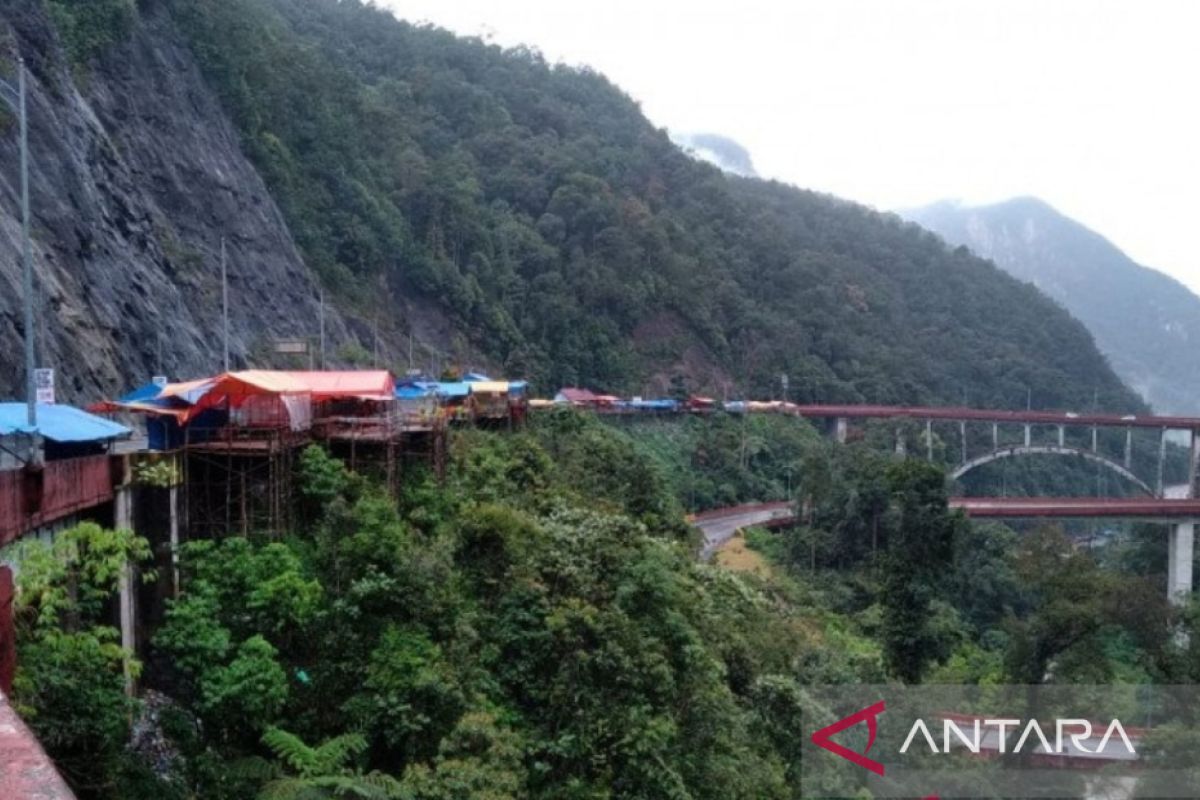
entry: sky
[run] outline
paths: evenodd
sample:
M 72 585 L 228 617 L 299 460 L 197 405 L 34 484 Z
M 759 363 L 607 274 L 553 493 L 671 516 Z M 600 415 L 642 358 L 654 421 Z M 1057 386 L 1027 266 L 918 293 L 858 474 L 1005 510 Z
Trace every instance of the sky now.
M 1022 195 L 1035 195 L 1107 237 L 1140 263 L 1162 270 L 1200 292 L 1200 150 L 1200 2 L 1182 0 L 742 0 L 738 3 L 670 0 L 375 0 L 409 21 L 431 23 L 506 46 L 534 46 L 552 61 L 595 67 L 635 98 L 653 123 L 674 132 L 713 132 L 733 138 L 749 150 L 759 174 L 886 209 L 903 209 L 947 198 L 982 204 Z

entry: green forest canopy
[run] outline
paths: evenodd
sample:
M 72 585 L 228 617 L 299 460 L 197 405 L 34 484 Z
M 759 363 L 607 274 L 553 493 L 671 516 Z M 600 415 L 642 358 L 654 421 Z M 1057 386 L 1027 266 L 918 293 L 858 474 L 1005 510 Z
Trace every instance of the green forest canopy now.
M 548 64 L 535 50 L 501 48 L 405 22 L 358 0 L 165 0 L 241 133 L 245 149 L 263 173 L 311 267 L 352 306 L 362 307 L 404 294 L 438 306 L 466 336 L 511 374 L 525 374 L 546 390 L 573 383 L 632 393 L 663 391 L 670 378 L 682 375 L 693 389 L 765 396 L 776 392 L 780 374 L 789 374 L 795 400 L 970 403 L 984 406 L 1024 406 L 1028 391 L 1041 407 L 1100 406 L 1123 410 L 1140 409 L 1140 401 L 1116 379 L 1083 327 L 1036 290 L 892 215 L 773 182 L 732 177 L 686 156 L 646 120 L 635 102 L 593 70 Z

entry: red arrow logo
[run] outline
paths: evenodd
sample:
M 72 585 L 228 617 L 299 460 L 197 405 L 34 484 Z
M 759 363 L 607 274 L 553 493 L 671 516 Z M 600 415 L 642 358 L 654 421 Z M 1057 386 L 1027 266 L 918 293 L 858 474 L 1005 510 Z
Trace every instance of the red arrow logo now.
M 885 710 L 885 701 L 880 701 L 824 728 L 812 734 L 811 740 L 814 744 L 880 776 L 884 775 L 884 765 L 866 757 L 865 753 L 869 752 L 876 739 L 878 725 L 877 716 Z M 831 737 L 866 720 L 869 738 L 865 751 L 860 754 L 832 741 Z

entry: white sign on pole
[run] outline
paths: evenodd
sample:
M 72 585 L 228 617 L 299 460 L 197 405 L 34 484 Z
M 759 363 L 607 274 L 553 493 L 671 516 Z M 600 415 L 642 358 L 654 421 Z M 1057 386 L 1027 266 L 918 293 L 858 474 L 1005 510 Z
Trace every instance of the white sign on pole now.
M 305 354 L 309 352 L 308 341 L 301 339 L 280 339 L 275 341 L 274 348 L 276 353 L 285 354 Z
M 34 370 L 34 378 L 36 393 L 36 401 L 41 404 L 55 404 L 55 379 L 54 370 L 50 368 L 38 368 Z

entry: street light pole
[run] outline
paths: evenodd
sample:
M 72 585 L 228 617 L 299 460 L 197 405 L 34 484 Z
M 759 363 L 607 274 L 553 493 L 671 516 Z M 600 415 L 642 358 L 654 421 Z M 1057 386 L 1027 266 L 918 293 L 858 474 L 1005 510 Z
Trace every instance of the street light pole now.
M 220 247 L 220 257 L 222 292 L 222 327 L 223 349 L 223 371 L 228 372 L 230 368 L 229 327 L 228 294 L 227 267 L 226 260 L 226 240 L 222 236 Z
M 18 87 L 14 90 L 10 83 L 0 80 L 0 96 L 17 111 L 19 118 L 19 127 L 23 253 L 23 281 L 27 411 L 27 423 L 32 430 L 37 422 L 34 346 L 33 297 L 33 272 L 30 230 L 29 180 L 28 171 L 28 134 L 26 96 L 26 71 L 23 57 L 18 57 Z

